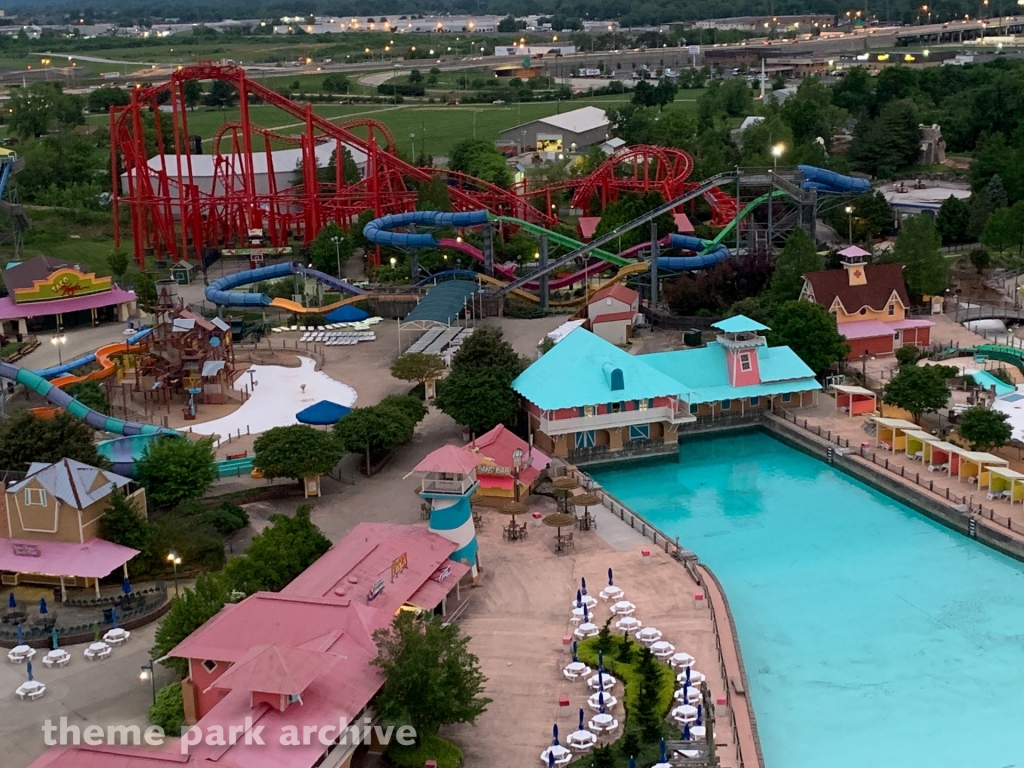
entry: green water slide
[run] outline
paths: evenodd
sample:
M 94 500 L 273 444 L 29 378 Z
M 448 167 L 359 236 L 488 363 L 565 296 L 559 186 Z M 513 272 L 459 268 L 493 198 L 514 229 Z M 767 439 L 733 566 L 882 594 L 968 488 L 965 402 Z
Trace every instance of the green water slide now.
M 1011 363 L 1024 373 L 1024 349 L 994 344 L 985 344 L 977 347 L 972 350 L 962 350 L 961 354 L 980 354 L 986 356 L 987 358 Z
M 514 225 L 536 236 L 546 236 L 550 241 L 574 250 L 585 248 L 586 244 L 567 236 L 546 229 L 540 226 L 512 217 L 492 215 L 488 215 L 491 220 Z M 632 261 L 604 250 L 594 248 L 589 254 L 608 263 L 621 267 L 631 264 Z
M 708 247 L 708 250 L 723 242 L 726 237 L 733 231 L 740 222 L 753 212 L 755 208 L 765 202 L 770 198 L 783 196 L 787 194 L 784 190 L 773 190 L 772 192 L 764 194 L 756 198 L 746 205 L 733 220 L 722 229 L 710 242 L 712 245 Z

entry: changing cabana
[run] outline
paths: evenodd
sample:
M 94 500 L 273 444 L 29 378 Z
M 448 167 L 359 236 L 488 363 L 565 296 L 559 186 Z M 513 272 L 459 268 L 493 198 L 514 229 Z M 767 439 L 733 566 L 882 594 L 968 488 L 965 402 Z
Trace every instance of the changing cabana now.
M 1015 500 L 1024 502 L 1024 474 L 1006 467 L 992 466 L 989 470 L 988 493 L 986 497 L 990 500 L 1000 498 L 1007 500 L 1012 504 Z
M 950 474 L 957 469 L 961 452 L 965 450 L 942 440 L 934 442 L 927 442 L 923 444 L 924 454 L 923 460 L 929 471 L 942 471 Z
M 910 431 L 920 431 L 919 425 L 900 419 L 874 417 L 873 421 L 876 425 L 876 447 L 883 446 L 893 451 L 904 450 L 906 441 L 906 433 Z
M 834 385 L 833 389 L 836 397 L 836 409 L 847 412 L 850 417 L 862 414 L 873 413 L 877 408 L 877 396 L 873 391 L 856 385 Z
M 925 452 L 925 443 L 933 442 L 937 442 L 941 439 L 936 436 L 920 430 L 906 432 L 905 448 L 907 457 L 912 460 L 924 460 Z
M 957 475 L 960 480 L 967 478 L 969 482 L 977 482 L 980 488 L 988 485 L 989 471 L 992 467 L 1003 467 L 1008 466 L 1008 460 L 1002 458 L 986 452 L 974 452 L 965 450 L 961 452 Z

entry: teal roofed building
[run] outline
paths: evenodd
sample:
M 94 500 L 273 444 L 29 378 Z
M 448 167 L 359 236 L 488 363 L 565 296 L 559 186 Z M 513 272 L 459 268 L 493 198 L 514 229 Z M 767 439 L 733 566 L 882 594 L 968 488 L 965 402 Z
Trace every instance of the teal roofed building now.
M 809 367 L 788 347 L 768 347 L 763 332 L 769 328 L 741 315 L 716 323 L 717 339 L 706 347 L 634 356 L 581 328 L 570 333 L 513 381 L 512 386 L 524 399 L 535 446 L 550 454 L 582 461 L 622 451 L 674 452 L 680 424 L 737 416 L 774 407 L 796 408 L 814 404 L 814 393 L 821 388 Z

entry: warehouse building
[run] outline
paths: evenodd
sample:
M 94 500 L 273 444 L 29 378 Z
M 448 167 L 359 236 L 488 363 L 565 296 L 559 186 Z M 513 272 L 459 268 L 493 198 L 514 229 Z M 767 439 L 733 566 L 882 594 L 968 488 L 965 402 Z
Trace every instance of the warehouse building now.
M 542 118 L 509 128 L 501 133 L 501 140 L 514 142 L 522 152 L 533 151 L 540 153 L 547 159 L 557 159 L 558 154 L 570 152 L 582 152 L 594 145 L 600 145 L 610 138 L 610 124 L 605 111 L 596 107 L 586 106 L 569 112 Z

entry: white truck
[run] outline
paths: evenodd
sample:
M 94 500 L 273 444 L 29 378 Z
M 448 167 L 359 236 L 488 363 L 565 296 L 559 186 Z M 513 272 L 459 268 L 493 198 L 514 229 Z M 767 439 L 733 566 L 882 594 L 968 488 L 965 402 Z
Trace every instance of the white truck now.
M 601 74 L 601 70 L 597 68 L 582 68 L 578 70 L 578 77 L 584 78 L 589 77 L 599 77 Z

